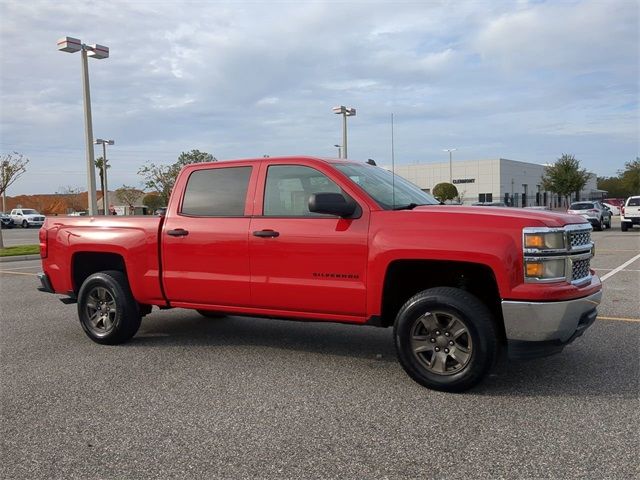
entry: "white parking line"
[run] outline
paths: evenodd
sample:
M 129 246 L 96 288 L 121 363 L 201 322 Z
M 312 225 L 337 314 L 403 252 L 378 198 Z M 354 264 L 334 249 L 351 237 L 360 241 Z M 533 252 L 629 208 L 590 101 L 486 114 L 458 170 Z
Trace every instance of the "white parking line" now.
M 0 270 L 0 274 L 22 275 L 29 276 L 37 276 L 37 274 L 35 273 L 19 272 L 4 270 Z
M 632 263 L 639 259 L 640 259 L 640 254 L 639 254 L 634 257 L 628 261 L 609 272 L 601 277 L 601 281 L 604 281 L 619 272 Z
M 16 267 L 8 267 L 8 270 L 12 270 L 10 271 L 16 270 L 35 269 L 41 268 L 41 266 L 40 265 L 36 265 L 34 266 Z

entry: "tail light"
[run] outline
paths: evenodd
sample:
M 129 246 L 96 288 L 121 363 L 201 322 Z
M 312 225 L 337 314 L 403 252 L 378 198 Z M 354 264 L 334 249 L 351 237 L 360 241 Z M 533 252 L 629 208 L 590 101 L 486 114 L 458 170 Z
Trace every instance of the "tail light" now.
M 624 215 L 625 207 L 623 206 L 621 206 L 621 215 Z
M 46 258 L 48 253 L 48 231 L 44 226 L 40 228 L 39 233 L 39 237 L 40 255 L 42 259 Z

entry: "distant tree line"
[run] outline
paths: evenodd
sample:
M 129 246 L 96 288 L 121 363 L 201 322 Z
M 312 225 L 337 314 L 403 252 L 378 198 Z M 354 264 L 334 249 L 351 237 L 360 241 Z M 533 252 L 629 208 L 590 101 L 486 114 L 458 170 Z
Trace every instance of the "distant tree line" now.
M 612 177 L 597 177 L 597 183 L 598 189 L 606 190 L 608 198 L 625 198 L 634 195 L 640 194 L 640 156 L 635 159 L 625 163 L 625 169 L 618 171 L 618 176 Z

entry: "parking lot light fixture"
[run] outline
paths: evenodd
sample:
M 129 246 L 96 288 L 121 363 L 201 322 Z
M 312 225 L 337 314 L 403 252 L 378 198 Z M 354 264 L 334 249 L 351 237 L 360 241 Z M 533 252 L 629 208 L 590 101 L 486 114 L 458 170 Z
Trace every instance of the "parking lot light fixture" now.
M 104 59 L 109 57 L 109 48 L 105 46 L 96 44 L 91 45 L 87 45 L 83 43 L 78 39 L 70 37 L 63 37 L 57 41 L 57 46 L 59 51 L 70 53 L 81 52 L 83 94 L 83 98 L 85 122 L 85 133 L 87 168 L 88 210 L 89 215 L 97 215 L 97 202 L 94 160 L 90 95 L 88 68 L 88 56 L 98 59 Z
M 352 116 L 356 116 L 356 109 L 351 107 L 346 107 L 341 105 L 333 108 L 332 110 L 334 114 L 343 115 L 343 133 L 342 150 L 342 154 L 341 158 L 346 159 L 348 154 L 347 151 L 347 117 Z
M 338 158 L 341 158 L 342 156 L 342 145 L 338 144 L 334 144 L 334 148 L 335 146 L 338 150 Z
M 452 152 L 457 150 L 457 148 L 451 148 L 442 150 L 449 153 L 449 167 L 450 179 L 450 183 L 453 183 L 452 172 Z
M 108 167 L 107 164 L 106 145 L 114 145 L 114 140 L 95 139 L 95 144 L 103 146 L 103 159 L 102 166 L 103 188 L 103 205 L 104 215 L 108 215 L 109 208 L 108 199 L 108 193 L 107 170 Z

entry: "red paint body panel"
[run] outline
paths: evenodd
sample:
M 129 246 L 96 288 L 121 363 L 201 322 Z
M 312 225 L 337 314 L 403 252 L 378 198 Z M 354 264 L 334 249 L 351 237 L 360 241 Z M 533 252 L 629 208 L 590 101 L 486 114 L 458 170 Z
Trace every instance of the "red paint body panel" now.
M 48 274 L 55 292 L 65 294 L 76 290 L 80 287 L 73 284 L 72 264 L 74 255 L 82 252 L 113 253 L 122 256 L 126 266 L 127 274 L 134 297 L 140 302 L 160 305 L 165 303 L 160 287 L 158 248 L 158 232 L 162 219 L 158 217 L 119 217 L 115 216 L 93 217 L 77 217 L 47 217 L 42 228 L 47 229 L 48 257 L 42 260 L 44 272 Z
M 493 271 L 502 300 L 555 301 L 584 297 L 602 289 L 600 281 L 595 274 L 590 284 L 578 288 L 565 282 L 550 284 L 528 284 L 523 282 L 522 228 L 527 227 L 555 227 L 586 222 L 577 216 L 519 209 L 452 206 L 424 206 L 410 210 L 388 211 L 382 209 L 359 187 L 332 166 L 336 162 L 307 157 L 289 157 L 195 164 L 185 167 L 178 178 L 164 220 L 158 217 L 47 217 L 40 240 L 46 243 L 46 257 L 41 262 L 56 292 L 64 294 L 77 289 L 73 284 L 71 265 L 78 252 L 106 252 L 122 255 L 134 296 L 140 303 L 217 310 L 240 314 L 359 323 L 381 313 L 384 279 L 391 264 L 403 260 L 435 260 L 467 262 L 483 265 Z M 300 165 L 313 168 L 328 176 L 357 202 L 360 214 L 358 218 L 266 217 L 262 215 L 266 173 L 269 165 Z M 241 217 L 189 217 L 179 213 L 188 177 L 195 169 L 252 166 L 244 213 Z M 266 238 L 254 236 L 253 231 L 272 230 L 279 232 L 278 237 Z M 168 235 L 168 230 L 187 229 L 190 235 L 178 237 Z M 425 276 L 439 273 L 425 271 Z

